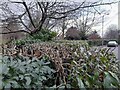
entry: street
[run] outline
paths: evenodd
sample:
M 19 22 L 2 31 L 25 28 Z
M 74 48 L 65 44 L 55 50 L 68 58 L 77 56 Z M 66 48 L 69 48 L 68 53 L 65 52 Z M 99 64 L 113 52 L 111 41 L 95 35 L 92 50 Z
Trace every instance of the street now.
M 120 59 L 120 44 L 114 52 L 118 59 L 119 61 Z

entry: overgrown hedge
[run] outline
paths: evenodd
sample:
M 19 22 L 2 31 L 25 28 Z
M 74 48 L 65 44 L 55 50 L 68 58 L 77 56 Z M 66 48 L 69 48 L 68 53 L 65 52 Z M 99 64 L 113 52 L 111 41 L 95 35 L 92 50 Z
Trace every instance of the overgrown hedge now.
M 18 87 L 23 88 L 31 87 L 49 89 L 51 88 L 56 90 L 61 88 L 62 89 L 68 89 L 72 88 L 76 89 L 85 88 L 98 88 L 102 89 L 107 88 L 120 88 L 120 74 L 119 70 L 120 70 L 119 64 L 119 60 L 117 60 L 114 54 L 107 49 L 99 49 L 101 50 L 91 48 L 87 43 L 80 42 L 76 41 L 59 41 L 61 42 L 55 41 L 57 42 L 46 43 L 48 42 L 40 43 L 36 43 L 23 46 L 24 47 L 26 47 L 32 51 L 34 51 L 33 55 L 26 56 L 29 54 L 18 54 L 11 56 L 2 56 L 1 60 L 1 64 L 5 67 L 1 68 L 5 71 L 1 74 L 2 78 L 3 84 L 4 89 L 7 86 L 14 88 Z M 36 59 L 36 53 L 34 49 L 38 49 L 37 53 L 40 52 L 39 57 L 38 55 Z M 28 78 L 20 78 L 24 76 Z

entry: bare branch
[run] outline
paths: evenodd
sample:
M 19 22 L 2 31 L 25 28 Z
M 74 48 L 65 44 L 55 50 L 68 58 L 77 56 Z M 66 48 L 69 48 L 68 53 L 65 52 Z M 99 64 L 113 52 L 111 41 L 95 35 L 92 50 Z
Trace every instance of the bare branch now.
M 40 3 L 41 2 L 37 2 L 43 14 L 43 12 L 44 12 L 42 7 Z
M 98 6 L 109 5 L 114 4 L 119 2 L 111 2 L 109 3 L 104 3 L 96 4 L 92 4 L 87 6 L 79 7 L 81 8 L 85 8 Z
M 53 4 L 48 7 L 49 8 L 54 6 L 54 4 L 55 6 L 57 2 L 54 2 Z
M 76 8 L 63 12 L 59 12 L 55 11 L 54 12 L 58 14 L 63 14 L 70 13 L 70 12 L 78 10 L 80 7 L 81 9 L 81 7 L 85 2 L 86 1 L 82 2 L 80 6 Z
M 3 27 L 10 31 L 12 31 L 10 28 L 6 27 Z
M 33 25 L 34 28 L 36 28 L 31 15 L 29 10 L 26 4 L 26 2 L 23 2 L 24 7 L 25 7 L 27 12 L 32 25 Z
M 67 12 L 59 12 L 55 11 L 55 13 L 61 14 L 65 14 L 79 9 L 82 8 L 87 8 L 92 7 L 105 5 L 109 5 L 117 3 L 117 2 L 104 3 L 94 4 L 94 3 L 90 5 L 82 6 L 85 2 L 81 2 L 83 3 L 78 7 L 74 9 L 66 11 Z
M 30 31 L 31 31 L 28 27 L 23 21 L 22 18 L 19 18 L 21 22 L 25 27 L 27 29 Z
M 50 16 L 49 18 L 54 19 L 61 19 L 67 17 L 67 15 L 63 15 L 65 16 L 58 17 L 52 16 L 54 17 Z

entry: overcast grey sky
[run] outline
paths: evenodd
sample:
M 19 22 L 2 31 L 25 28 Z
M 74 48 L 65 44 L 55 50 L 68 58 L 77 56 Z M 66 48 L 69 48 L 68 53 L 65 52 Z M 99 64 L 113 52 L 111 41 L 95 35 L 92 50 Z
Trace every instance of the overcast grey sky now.
M 110 10 L 109 15 L 105 15 L 104 18 L 104 28 L 103 26 L 104 33 L 103 33 L 104 35 L 108 27 L 112 24 L 114 24 L 118 26 L 118 3 L 112 5 L 111 6 Z M 97 29 L 99 28 L 99 30 L 98 30 L 101 36 L 102 32 L 102 29 L 101 31 L 102 27 L 102 23 L 100 26 L 94 27 L 94 29 L 98 28 Z M 106 7 L 107 9 L 107 6 Z
M 110 26 L 111 24 L 115 24 L 118 25 L 118 4 L 116 3 L 117 4 L 107 5 L 107 6 L 102 6 L 102 8 L 106 9 L 106 10 L 110 10 L 109 15 L 104 15 L 104 28 L 103 29 L 104 29 L 104 33 L 107 29 L 108 26 Z M 90 2 L 95 2 L 95 1 L 103 1 L 103 2 L 116 2 L 120 0 L 86 0 L 87 1 L 89 2 L 90 1 Z M 93 28 L 93 29 L 97 29 L 99 33 L 101 35 L 102 30 L 101 30 L 102 29 L 102 24 Z M 56 0 L 23 0 L 29 2 L 29 1 L 52 1 L 53 2 L 53 1 L 56 1 Z M 85 0 L 67 0 L 68 1 L 70 2 L 70 1 L 75 1 L 75 2 L 82 2 L 82 1 L 85 1 Z M 3 0 L 0 0 L 0 2 L 4 2 L 9 0 L 4 0 L 4 1 Z M 10 1 L 22 1 L 22 0 L 10 0 Z M 66 1 L 66 0 L 57 0 L 57 1 L 60 1 L 61 2 L 61 1 Z M 16 8 L 16 7 L 13 7 L 13 8 Z M 18 13 L 17 11 L 16 12 Z

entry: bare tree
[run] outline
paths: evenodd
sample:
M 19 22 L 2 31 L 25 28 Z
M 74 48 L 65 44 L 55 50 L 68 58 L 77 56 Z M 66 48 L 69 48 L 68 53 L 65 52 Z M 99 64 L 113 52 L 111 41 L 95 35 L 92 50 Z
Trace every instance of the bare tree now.
M 92 7 L 87 7 L 89 8 L 85 8 L 81 10 L 82 11 L 78 13 L 77 18 L 76 20 L 76 18 L 74 19 L 75 25 L 79 30 L 80 32 L 81 39 L 87 39 L 88 34 L 92 32 L 92 27 L 93 27 L 101 23 L 101 15 L 100 17 L 99 13 L 104 13 L 109 11 L 103 9 L 103 10 L 98 8 Z
M 103 3 L 102 1 L 102 3 L 98 1 L 99 2 L 91 2 L 89 5 L 85 3 L 87 2 L 85 1 L 79 3 L 61 2 L 24 2 L 24 0 L 22 2 L 14 1 L 4 2 L 4 5 L 2 2 L 0 9 L 1 7 L 2 13 L 3 11 L 2 16 L 2 18 L 5 18 L 9 16 L 10 15 L 14 15 L 24 27 L 22 30 L 11 31 L 3 33 L 1 34 L 6 34 L 20 32 L 25 32 L 31 34 L 29 35 L 33 35 L 33 34 L 38 32 L 43 28 L 44 24 L 47 20 L 52 19 L 59 20 L 66 17 L 71 14 L 74 14 L 75 11 L 90 7 L 93 7 L 103 5 L 109 5 L 115 3 L 117 2 L 115 2 Z M 12 6 L 16 5 L 16 8 L 12 8 L 11 10 L 11 6 L 14 7 Z M 29 27 L 28 25 L 29 21 L 31 26 Z M 36 19 L 38 21 L 33 21 Z
M 77 27 L 80 31 L 81 40 L 82 39 L 87 39 L 87 33 L 88 35 L 91 31 L 92 33 L 92 27 L 93 27 L 100 24 L 101 22 L 101 15 L 99 14 L 108 12 L 108 10 L 100 9 L 101 6 L 97 7 L 98 8 L 94 7 L 81 8 L 75 11 L 74 12 L 74 13 L 67 15 L 68 16 L 60 20 L 62 21 L 60 22 L 59 23 L 60 28 L 61 26 L 62 36 L 64 38 L 65 29 L 67 29 L 67 26 L 71 26 L 68 22 L 70 21 L 68 20 L 73 20 L 73 22 L 76 28 Z M 86 1 L 85 5 L 89 5 L 88 6 L 92 4 L 88 2 L 88 4 Z
M 111 24 L 113 25 L 111 25 L 108 27 L 104 37 L 107 39 L 118 39 L 118 32 L 117 25 Z

